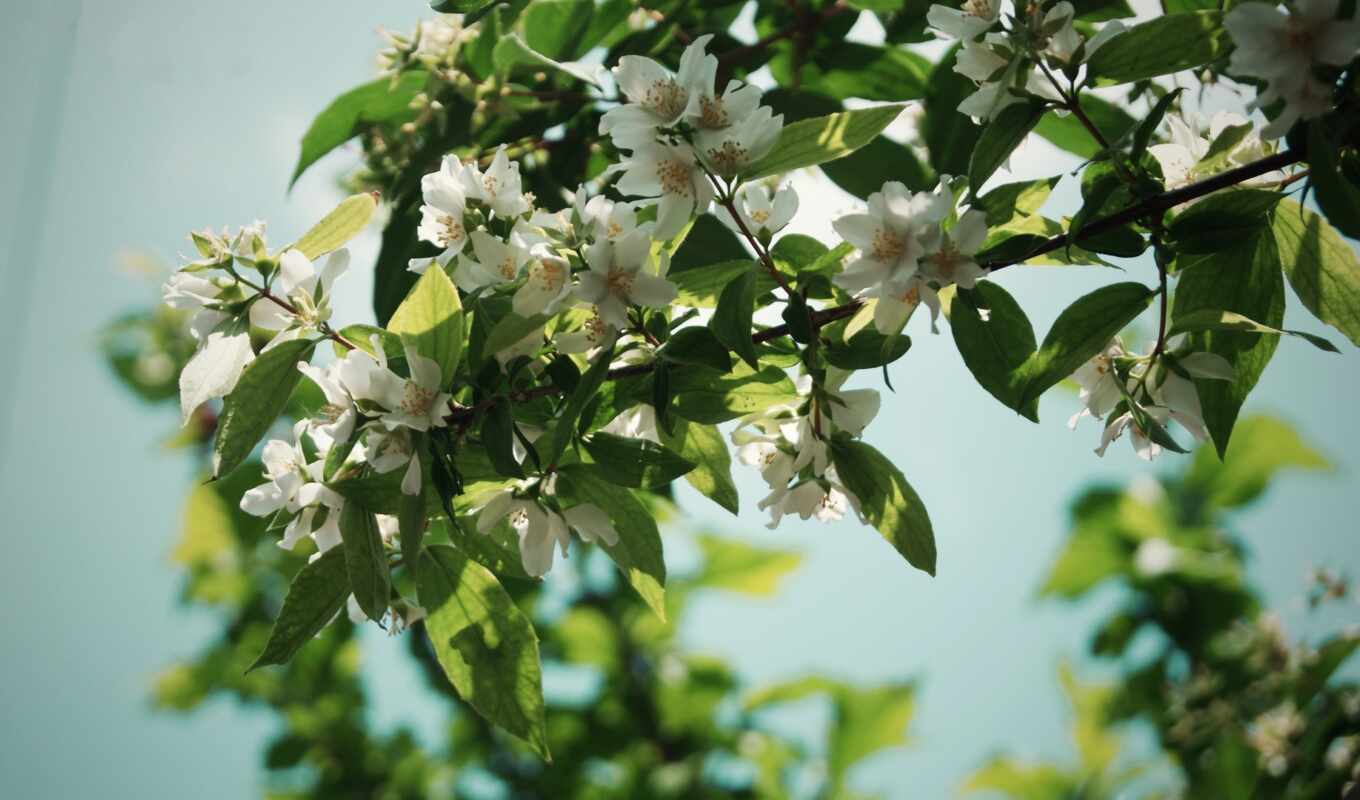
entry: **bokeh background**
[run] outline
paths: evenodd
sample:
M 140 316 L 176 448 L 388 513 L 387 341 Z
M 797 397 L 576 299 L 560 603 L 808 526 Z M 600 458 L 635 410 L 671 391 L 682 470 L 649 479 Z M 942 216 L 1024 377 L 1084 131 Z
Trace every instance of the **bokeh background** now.
M 407 30 L 427 10 L 423 0 L 237 0 L 229 4 L 131 0 L 115 3 L 4 0 L 0 109 L 0 340 L 9 362 L 0 380 L 0 518 L 6 569 L 0 584 L 0 785 L 9 797 L 248 797 L 260 793 L 262 744 L 274 722 L 220 700 L 190 718 L 153 715 L 146 698 L 152 673 L 213 635 L 214 619 L 177 607 L 178 577 L 166 559 L 195 467 L 187 456 L 162 449 L 178 422 L 172 409 L 145 407 L 121 390 L 97 354 L 97 329 L 116 314 L 151 302 L 155 286 L 117 268 L 134 251 L 174 264 L 189 229 L 267 219 L 276 238 L 297 235 L 339 199 L 335 178 L 355 161 L 352 151 L 334 153 L 286 191 L 298 141 L 311 119 L 334 95 L 371 77 L 378 25 Z M 878 755 L 855 775 L 855 786 L 897 797 L 945 797 L 992 752 L 1062 759 L 1069 751 L 1067 712 L 1055 672 L 1065 658 L 1083 675 L 1103 674 L 1083 653 L 1090 625 L 1112 593 L 1075 606 L 1036 600 L 1035 592 L 1066 533 L 1066 503 L 1090 481 L 1127 482 L 1172 464 L 1139 462 L 1122 441 L 1103 461 L 1091 454 L 1099 428 L 1065 429 L 1076 399 L 1055 391 L 1044 402 L 1039 426 L 1019 419 L 978 388 L 959 360 L 948 333 L 933 337 L 920 317 L 910 324 L 916 347 L 892 368 L 895 387 L 867 439 L 895 459 L 927 502 L 939 538 L 940 570 L 935 579 L 909 569 L 873 531 L 848 520 L 834 525 L 788 522 L 772 533 L 753 505 L 764 487 L 755 473 L 738 469 L 746 510 L 734 520 L 684 489 L 680 498 L 689 520 L 756 543 L 793 546 L 807 555 L 802 568 L 767 602 L 700 598 L 681 635 L 691 649 L 725 656 L 753 684 L 819 671 L 854 680 L 920 679 L 911 746 Z M 1250 546 L 1250 574 L 1294 635 L 1360 620 L 1355 603 L 1304 619 L 1304 573 L 1316 563 L 1360 574 L 1357 542 L 1360 354 L 1334 334 L 1344 354 L 1324 354 L 1297 340 L 1284 341 L 1246 409 L 1284 417 L 1338 464 L 1327 476 L 1285 476 L 1237 522 Z M 374 724 L 405 722 L 427 732 L 439 719 L 399 645 L 375 630 L 364 639 L 365 677 L 376 696 Z M 1009 269 L 1002 279 L 1043 331 L 1065 303 L 1109 279 L 1096 269 Z M 829 236 L 829 218 L 854 202 L 830 184 L 803 178 L 802 231 Z M 1012 158 L 1013 175 L 1037 178 L 1076 163 L 1033 139 Z M 361 267 L 345 278 L 338 318 L 367 322 L 371 279 Z M 1058 189 L 1048 209 L 1071 212 L 1076 197 L 1069 178 Z M 1290 326 L 1324 334 L 1319 324 L 1291 304 Z M 356 244 L 357 264 L 372 263 L 376 235 Z M 814 732 L 816 715 L 792 714 L 786 724 Z M 1129 278 L 1149 280 L 1150 265 L 1130 262 Z

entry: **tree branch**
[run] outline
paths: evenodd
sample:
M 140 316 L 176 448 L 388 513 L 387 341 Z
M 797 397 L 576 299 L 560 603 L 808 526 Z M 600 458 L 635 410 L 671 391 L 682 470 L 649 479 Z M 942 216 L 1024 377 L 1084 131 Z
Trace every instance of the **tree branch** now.
M 1302 161 L 1306 155 L 1300 150 L 1286 150 L 1172 191 L 1151 196 L 1125 209 L 1095 220 L 1083 227 L 1082 235 L 1091 235 L 1114 230 L 1152 213 L 1162 212 L 1186 202 Z M 1016 259 L 981 264 L 992 272 L 1028 261 L 1033 258 L 1065 247 L 1070 243 L 1065 232 L 1049 239 L 1024 256 Z M 842 305 L 810 312 L 814 329 L 854 315 L 863 305 L 863 301 L 855 300 Z M 561 387 L 546 385 L 511 393 L 507 398 L 513 402 L 524 402 L 561 393 Z M 613 369 L 607 373 L 606 380 L 615 380 L 643 375 L 652 371 L 654 364 L 646 363 Z M 451 423 L 470 419 L 500 398 L 492 398 L 475 406 L 457 407 L 445 419 Z M 756 332 L 751 338 L 758 344 L 785 337 L 790 333 L 787 323 Z

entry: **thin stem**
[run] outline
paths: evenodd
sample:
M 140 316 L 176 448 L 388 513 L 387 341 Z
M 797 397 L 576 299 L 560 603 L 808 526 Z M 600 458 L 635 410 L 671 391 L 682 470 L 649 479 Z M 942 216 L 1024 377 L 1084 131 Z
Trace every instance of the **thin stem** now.
M 748 228 L 736 208 L 733 194 L 720 185 L 716 177 L 704 170 L 716 190 L 718 203 L 725 209 L 737 225 L 741 233 L 751 246 L 768 272 L 788 297 L 792 298 L 795 293 L 784 277 L 778 270 L 769 253 Z
M 296 306 L 288 301 L 275 295 L 266 287 L 255 284 L 237 274 L 237 280 L 259 293 L 262 298 L 270 300 L 296 317 L 301 316 Z M 356 345 L 337 332 L 326 322 L 317 322 L 317 329 L 324 336 L 351 350 L 358 349 Z

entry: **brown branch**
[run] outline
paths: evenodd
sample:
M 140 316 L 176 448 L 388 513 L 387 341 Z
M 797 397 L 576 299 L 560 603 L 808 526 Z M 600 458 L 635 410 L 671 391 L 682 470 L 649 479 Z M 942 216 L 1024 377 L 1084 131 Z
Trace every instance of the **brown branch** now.
M 1306 157 L 1300 150 L 1288 150 L 1268 156 L 1255 162 L 1227 171 L 1178 189 L 1149 197 L 1125 209 L 1095 220 L 1082 228 L 1082 234 L 1098 234 L 1119 228 L 1151 214 L 1164 211 L 1186 202 L 1299 162 Z M 1065 232 L 1049 239 L 1021 258 L 980 264 L 993 272 L 1025 262 L 1033 258 L 1065 247 L 1070 243 Z M 846 304 L 809 312 L 814 330 L 838 320 L 853 316 L 863 305 L 863 301 L 853 300 Z M 503 398 L 499 395 L 472 406 L 456 406 L 445 419 L 451 423 L 472 418 Z M 562 389 L 555 385 L 544 385 L 503 396 L 513 402 L 524 402 L 561 393 Z M 614 368 L 607 373 L 606 380 L 615 380 L 644 375 L 652 371 L 653 363 Z M 752 340 L 758 344 L 785 337 L 790 333 L 788 325 L 782 324 L 753 333 Z

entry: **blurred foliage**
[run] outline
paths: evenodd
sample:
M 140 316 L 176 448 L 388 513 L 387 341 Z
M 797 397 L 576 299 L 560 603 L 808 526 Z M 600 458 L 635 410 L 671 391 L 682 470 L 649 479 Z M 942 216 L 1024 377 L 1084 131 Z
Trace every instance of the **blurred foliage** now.
M 1257 417 L 1240 422 L 1224 462 L 1209 447 L 1201 448 L 1180 474 L 1137 480 L 1126 488 L 1097 487 L 1086 490 L 1073 505 L 1073 529 L 1040 594 L 1074 600 L 1117 586 L 1118 601 L 1089 637 L 1092 654 L 1117 663 L 1120 679 L 1112 685 L 1081 687 L 1065 672 L 1063 681 L 1075 711 L 1074 737 L 1080 757 L 1075 765 L 1025 762 L 998 756 L 973 776 L 964 788 L 1031 800 L 1149 796 L 1201 798 L 1338 798 L 1360 772 L 1360 684 L 1334 675 L 1360 643 L 1360 633 L 1348 629 L 1315 643 L 1291 642 L 1246 576 L 1246 547 L 1230 526 L 1232 514 L 1260 497 L 1276 474 L 1285 469 L 1328 470 L 1329 462 L 1280 421 Z M 1119 731 L 1151 728 L 1166 761 L 1119 759 Z M 1314 577 L 1312 605 L 1348 597 L 1348 582 L 1322 569 Z M 1174 775 L 1172 788 L 1146 788 L 1145 774 L 1157 771 Z

